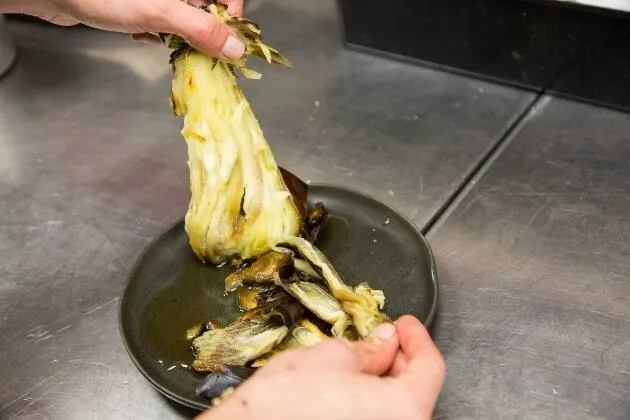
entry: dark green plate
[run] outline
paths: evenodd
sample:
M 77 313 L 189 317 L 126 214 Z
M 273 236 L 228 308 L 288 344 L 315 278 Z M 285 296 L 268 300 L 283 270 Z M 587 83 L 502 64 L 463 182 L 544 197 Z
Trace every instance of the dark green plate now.
M 239 315 L 235 296 L 223 294 L 224 279 L 228 272 L 226 268 L 215 268 L 202 265 L 196 258 L 189 247 L 182 220 L 159 236 L 143 253 L 130 275 L 120 301 L 119 323 L 122 337 L 129 354 L 140 371 L 165 396 L 187 406 L 202 410 L 209 406 L 208 401 L 195 395 L 195 387 L 205 375 L 192 372 L 190 368 L 192 357 L 185 335 L 187 327 L 213 319 L 222 324 L 228 323 Z M 373 287 L 384 291 L 386 298 L 385 311 L 393 318 L 406 313 L 413 314 L 428 325 L 432 322 L 436 311 L 438 292 L 435 264 L 429 245 L 414 225 L 404 217 L 385 205 L 360 193 L 338 187 L 313 185 L 309 187 L 309 202 L 322 201 L 329 211 L 329 220 L 316 244 L 330 260 L 348 284 L 355 285 L 365 280 Z

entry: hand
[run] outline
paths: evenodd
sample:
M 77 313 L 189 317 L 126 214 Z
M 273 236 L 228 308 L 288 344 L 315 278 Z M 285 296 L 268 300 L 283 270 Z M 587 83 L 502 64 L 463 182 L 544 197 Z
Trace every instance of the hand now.
M 419 420 L 430 419 L 443 384 L 445 375 L 445 367 L 443 359 L 426 330 L 419 321 L 410 316 L 403 316 L 393 324 L 382 324 L 369 339 L 361 342 L 345 343 L 334 338 L 310 348 L 286 352 L 273 358 L 220 405 L 201 414 L 197 420 L 237 420 L 255 418 L 259 420 L 293 419 L 310 420 L 372 420 Z
M 210 14 L 199 9 L 205 0 L 196 0 L 188 4 L 181 0 L 112 0 L 105 2 L 98 0 L 0 0 L 0 13 L 21 13 L 38 17 L 58 25 L 69 26 L 80 23 L 99 29 L 134 34 L 135 39 L 155 38 L 157 33 L 161 32 L 177 34 L 187 40 L 196 48 L 215 57 L 234 59 L 241 57 L 244 51 L 244 47 L 241 41 L 232 35 L 229 29 Z M 242 16 L 243 0 L 220 0 L 226 4 L 231 15 Z

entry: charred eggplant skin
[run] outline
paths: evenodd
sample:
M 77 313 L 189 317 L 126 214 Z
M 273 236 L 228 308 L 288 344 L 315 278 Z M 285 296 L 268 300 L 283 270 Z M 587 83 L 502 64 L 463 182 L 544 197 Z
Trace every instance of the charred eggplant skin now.
M 295 205 L 298 209 L 303 219 L 305 218 L 307 210 L 308 185 L 295 175 L 281 166 L 278 166 L 284 182 L 292 196 Z
M 305 226 L 303 234 L 311 243 L 315 243 L 318 239 L 321 232 L 328 218 L 328 211 L 322 202 L 316 202 L 313 209 L 309 212 L 305 222 Z
M 255 368 L 240 366 L 225 366 L 223 370 L 218 372 L 213 372 L 207 375 L 197 387 L 196 390 L 196 394 L 201 397 L 211 400 L 220 397 L 226 389 L 231 387 L 236 388 L 253 374 L 256 370 Z
M 251 284 L 262 284 L 273 283 L 276 272 L 283 278 L 291 276 L 294 271 L 294 267 L 293 258 L 289 254 L 272 251 L 269 251 L 256 260 L 248 266 L 229 275 L 225 280 L 225 286 L 226 292 L 230 292 L 234 291 L 239 287 L 246 283 Z
M 244 311 L 248 311 L 262 307 L 267 307 L 271 305 L 277 305 L 278 300 L 286 299 L 288 295 L 282 288 L 277 286 L 274 284 L 263 284 L 265 285 L 241 286 L 238 290 L 238 297 L 239 307 Z

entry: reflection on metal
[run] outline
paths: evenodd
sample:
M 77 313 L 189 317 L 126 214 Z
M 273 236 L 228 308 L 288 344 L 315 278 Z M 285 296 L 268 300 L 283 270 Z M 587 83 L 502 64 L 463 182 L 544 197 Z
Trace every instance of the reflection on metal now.
M 430 240 L 436 255 L 441 284 L 440 311 L 434 330 L 434 337 L 447 359 L 450 375 L 441 398 L 435 418 L 461 418 L 463 413 L 474 413 L 474 418 L 497 419 L 510 417 L 553 418 L 629 418 L 630 384 L 630 325 L 628 245 L 630 241 L 630 168 L 627 164 L 630 148 L 626 135 L 630 129 L 630 114 L 545 96 L 545 105 L 537 108 L 514 133 L 502 154 L 487 168 Z
M 181 120 L 173 117 L 168 101 L 170 82 L 167 50 L 130 41 L 128 36 L 83 28 L 65 28 L 13 20 L 9 25 L 21 55 L 10 76 L 0 81 L 0 156 L 7 157 L 0 176 L 0 418 L 191 418 L 161 398 L 134 368 L 121 344 L 117 323 L 117 303 L 122 284 L 139 253 L 155 235 L 185 213 L 189 194 L 186 150 L 181 139 Z M 253 0 L 261 7 L 250 14 L 268 31 L 266 39 L 286 52 L 295 66 L 290 72 L 261 66 L 263 81 L 243 81 L 243 86 L 279 162 L 289 170 L 314 183 L 336 183 L 377 197 L 423 226 L 449 197 L 509 124 L 533 100 L 533 94 L 371 56 L 350 53 L 342 49 L 334 1 L 293 0 Z M 155 81 L 155 66 L 166 69 L 162 78 Z M 456 311 L 458 303 L 445 303 L 445 311 Z M 132 48 L 139 64 L 130 65 Z
M 630 12 L 630 0 L 558 0 L 573 3 L 584 5 L 592 6 L 609 9 L 622 11 L 626 11 Z
M 0 78 L 8 72 L 16 58 L 16 50 L 15 45 L 7 27 L 6 22 L 4 15 L 0 15 Z

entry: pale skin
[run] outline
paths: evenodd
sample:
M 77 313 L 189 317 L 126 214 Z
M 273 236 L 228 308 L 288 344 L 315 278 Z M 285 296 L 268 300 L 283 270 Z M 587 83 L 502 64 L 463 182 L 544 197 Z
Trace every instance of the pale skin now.
M 332 338 L 314 347 L 286 352 L 275 357 L 242 385 L 222 404 L 199 415 L 198 420 L 292 419 L 313 420 L 383 420 L 421 420 L 430 419 L 445 378 L 445 364 L 441 355 L 424 326 L 414 317 L 407 315 L 390 324 L 383 324 L 367 339 L 361 342 L 347 343 Z M 187 40 L 197 49 L 215 57 L 238 58 L 243 54 L 243 44 L 231 35 L 230 30 L 211 15 L 194 7 L 193 0 L 188 3 L 178 0 L 0 0 L 0 13 L 21 13 L 39 17 L 59 25 L 68 26 L 80 23 L 99 29 L 131 34 L 134 39 L 141 41 L 155 41 L 157 32 L 175 33 Z M 233 15 L 242 16 L 243 0 L 223 0 Z
M 394 324 L 384 324 L 375 330 L 375 335 L 361 342 L 346 343 L 333 339 L 310 348 L 279 354 L 244 383 L 224 402 L 217 407 L 201 414 L 196 420 L 243 420 L 247 419 L 266 420 L 288 419 L 317 420 L 430 420 L 445 377 L 445 366 L 443 358 L 425 328 L 416 318 L 407 315 L 398 319 Z
M 234 59 L 243 55 L 244 47 L 240 40 L 232 35 L 229 29 L 210 14 L 191 6 L 202 4 L 204 0 L 191 0 L 187 2 L 176 0 L 0 0 L 0 13 L 20 13 L 38 17 L 62 26 L 69 26 L 81 23 L 99 29 L 131 34 L 137 40 L 149 40 L 156 39 L 156 33 L 174 33 L 189 41 L 194 47 L 212 56 Z M 232 15 L 242 15 L 243 0 L 222 0 Z

